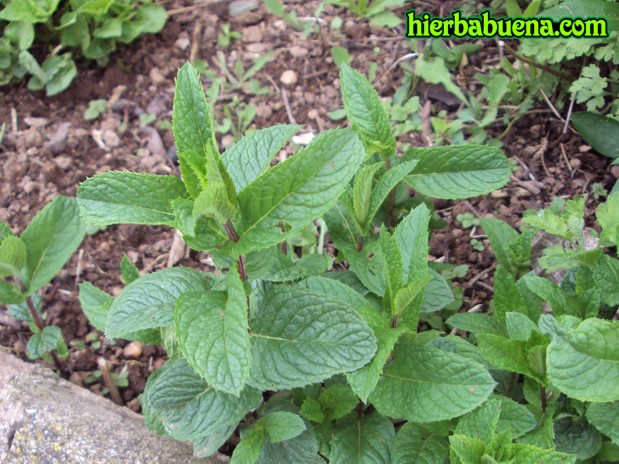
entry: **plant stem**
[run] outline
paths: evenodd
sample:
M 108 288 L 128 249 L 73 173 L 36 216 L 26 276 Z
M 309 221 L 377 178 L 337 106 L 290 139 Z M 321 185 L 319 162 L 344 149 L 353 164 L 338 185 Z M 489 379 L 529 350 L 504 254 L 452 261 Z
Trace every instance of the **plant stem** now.
M 393 213 L 395 202 L 395 191 L 393 188 L 389 193 L 387 205 L 387 224 L 389 228 L 393 229 L 395 225 L 394 217 Z M 391 169 L 391 163 L 389 159 L 385 159 L 385 166 L 387 171 Z
M 541 406 L 542 412 L 546 412 L 545 411 L 547 407 L 547 399 L 546 390 L 544 386 L 542 384 L 540 387 L 540 394 Z
M 108 367 L 107 363 L 105 359 L 101 357 L 97 361 L 98 366 L 103 378 L 104 382 L 108 389 L 111 397 L 114 402 L 120 406 L 124 405 L 122 398 L 116 384 L 115 384 Z
M 363 249 L 364 243 L 364 239 L 363 235 L 359 234 L 357 242 L 356 252 L 361 252 Z
M 397 314 L 393 316 L 391 323 L 391 328 L 397 328 L 399 321 L 399 317 Z
M 565 76 L 559 72 L 545 65 L 538 63 L 534 60 L 526 57 L 520 54 L 509 46 L 508 45 L 504 45 L 505 50 L 511 55 L 521 61 L 542 70 L 555 76 L 562 80 L 570 82 L 570 79 Z
M 37 311 L 31 297 L 29 295 L 26 299 L 26 304 L 28 308 L 30 314 L 34 322 L 38 329 L 42 332 L 45 328 L 45 324 L 40 315 Z M 52 358 L 56 367 L 60 371 L 61 375 L 66 373 L 64 364 L 59 358 L 55 351 L 51 349 L 50 354 Z
M 234 242 L 238 242 L 239 240 L 239 236 L 231 220 L 229 220 L 224 224 L 224 228 L 227 234 L 229 239 Z
M 240 255 L 237 262 L 239 275 L 242 281 L 245 282 L 248 280 L 247 273 L 246 275 L 246 270 L 245 261 L 243 255 Z

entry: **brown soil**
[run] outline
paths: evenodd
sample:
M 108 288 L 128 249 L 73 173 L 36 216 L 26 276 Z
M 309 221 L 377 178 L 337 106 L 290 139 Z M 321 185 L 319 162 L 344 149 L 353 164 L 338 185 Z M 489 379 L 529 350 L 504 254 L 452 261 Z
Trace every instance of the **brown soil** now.
M 172 131 L 159 125 L 171 119 L 174 78 L 176 71 L 193 53 L 215 69 L 214 58 L 219 49 L 216 40 L 222 24 L 228 23 L 243 35 L 224 52 L 230 67 L 239 58 L 248 66 L 253 58 L 275 49 L 275 57 L 255 76 L 270 94 L 258 97 L 238 90 L 221 95 L 223 103 L 236 97 L 259 108 L 253 126 L 259 128 L 293 121 L 305 126 L 299 133 L 316 132 L 339 125 L 330 120 L 326 113 L 340 107 L 338 69 L 331 58 L 330 47 L 337 45 L 349 48 L 353 66 L 366 73 L 370 62 L 377 62 L 379 79 L 374 82 L 381 96 L 392 96 L 403 76 L 395 60 L 409 52 L 401 30 L 387 31 L 371 27 L 340 8 L 327 6 L 322 18 L 327 26 L 336 14 L 345 21 L 339 33 L 331 33 L 326 25 L 323 32 L 307 38 L 267 12 L 264 6 L 236 17 L 229 17 L 226 2 L 197 7 L 172 16 L 162 34 L 145 37 L 113 55 L 107 68 L 83 65 L 73 87 L 53 99 L 28 91 L 25 84 L 3 89 L 1 123 L 7 123 L 7 133 L 0 148 L 0 217 L 18 233 L 55 194 L 74 196 L 77 185 L 89 176 L 108 170 L 129 170 L 154 173 L 178 173 L 167 152 L 173 145 Z M 485 252 L 474 251 L 470 243 L 471 229 L 463 229 L 455 216 L 469 212 L 478 217 L 494 215 L 517 227 L 524 210 L 546 206 L 555 196 L 570 197 L 577 194 L 590 194 L 593 182 L 610 189 L 614 180 L 606 159 L 592 152 L 571 129 L 563 135 L 563 124 L 543 104 L 539 104 L 540 113 L 520 119 L 504 140 L 504 150 L 517 167 L 508 186 L 486 197 L 457 202 L 436 202 L 436 208 L 450 226 L 436 233 L 431 242 L 433 257 L 454 264 L 469 264 L 469 274 L 458 282 L 464 289 L 464 308 L 487 304 L 491 296 L 492 271 L 472 283 L 468 283 L 491 266 L 494 259 L 484 238 Z M 137 399 L 149 374 L 166 360 L 161 348 L 133 346 L 121 341 L 112 344 L 90 326 L 78 303 L 77 284 L 85 280 L 115 295 L 123 286 L 117 269 L 125 252 L 141 271 L 148 272 L 174 264 L 205 268 L 209 263 L 205 253 L 178 254 L 170 251 L 175 232 L 161 227 L 115 226 L 88 236 L 62 272 L 44 290 L 48 323 L 60 326 L 71 350 L 66 377 L 99 393 L 104 387 L 103 380 L 91 378 L 100 357 L 105 358 L 113 372 L 129 371 L 129 387 L 120 389 L 123 401 L 134 410 L 140 409 Z M 457 78 L 474 90 L 481 88 L 473 79 L 474 73 L 487 71 L 497 51 L 493 42 L 487 41 L 481 54 L 474 56 Z M 0 344 L 24 359 L 29 332 L 24 325 L 18 329 L 0 323 Z M 86 121 L 83 116 L 90 100 L 108 99 L 108 110 L 96 121 Z M 288 9 L 294 7 L 299 17 L 312 16 L 318 1 L 286 1 Z M 47 143 L 65 123 L 70 123 L 65 146 Z M 451 11 L 443 1 L 417 2 L 429 12 Z M 147 129 L 140 128 L 140 112 L 157 113 L 157 121 Z M 454 111 L 427 91 L 420 95 L 422 102 Z M 296 84 L 286 85 L 279 82 L 282 72 L 292 69 L 298 77 Z M 169 11 L 191 5 L 192 1 L 162 1 Z M 417 145 L 426 144 L 420 134 L 413 134 L 405 139 Z M 44 118 L 46 123 L 42 128 L 31 118 Z M 492 131 L 498 134 L 505 128 L 497 125 Z M 219 140 L 229 144 L 229 136 Z

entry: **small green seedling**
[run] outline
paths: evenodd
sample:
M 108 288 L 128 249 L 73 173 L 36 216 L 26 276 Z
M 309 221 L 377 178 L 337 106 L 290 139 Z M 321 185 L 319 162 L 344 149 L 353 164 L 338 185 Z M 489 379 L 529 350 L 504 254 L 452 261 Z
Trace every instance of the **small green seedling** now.
M 85 232 L 85 225 L 80 216 L 77 203 L 74 199 L 58 196 L 40 211 L 26 228 L 21 236 L 14 235 L 9 227 L 0 221 L 0 290 L 0 303 L 7 304 L 9 313 L 17 319 L 27 323 L 33 333 L 27 344 L 27 354 L 31 359 L 42 358 L 51 360 L 62 373 L 64 367 L 60 359 L 68 357 L 68 350 L 59 327 L 47 325 L 45 321 L 46 315 L 42 309 L 42 299 L 36 292 L 49 282 L 65 264 L 83 240 Z

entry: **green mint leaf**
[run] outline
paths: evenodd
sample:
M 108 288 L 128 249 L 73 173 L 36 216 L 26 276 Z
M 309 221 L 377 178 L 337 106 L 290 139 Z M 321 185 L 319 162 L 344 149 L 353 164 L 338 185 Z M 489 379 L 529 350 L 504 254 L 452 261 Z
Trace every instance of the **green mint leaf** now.
M 111 171 L 97 175 L 80 184 L 77 194 L 78 203 L 86 221 L 101 226 L 123 223 L 128 224 L 163 225 L 175 226 L 175 215 L 171 203 L 174 199 L 187 197 L 187 193 L 181 180 L 173 176 L 142 174 L 130 172 Z
M 377 171 L 384 166 L 384 163 L 380 162 L 365 167 L 359 171 L 355 178 L 353 185 L 353 195 L 352 195 L 354 215 L 362 230 L 365 230 L 366 224 L 368 228 L 373 216 L 369 215 L 373 183 L 374 177 Z
M 120 265 L 121 275 L 125 285 L 128 285 L 139 278 L 140 274 L 138 269 L 131 261 L 129 257 L 124 253 Z
M 498 265 L 494 275 L 494 312 L 499 320 L 504 322 L 506 313 L 511 312 L 518 312 L 524 314 L 529 314 L 520 289 L 510 272 L 501 265 Z
M 619 158 L 619 122 L 613 118 L 598 113 L 586 112 L 576 112 L 572 114 L 572 121 L 576 129 L 586 143 L 599 153 L 610 158 Z
M 406 327 L 401 326 L 394 328 L 390 328 L 390 321 L 385 320 L 378 312 L 368 307 L 360 307 L 359 312 L 375 333 L 377 340 L 377 352 L 370 363 L 357 371 L 349 373 L 346 376 L 349 384 L 362 401 L 366 404 L 369 396 L 375 388 L 387 360 L 391 354 L 396 343 L 401 335 L 407 331 Z
M 562 417 L 555 421 L 554 429 L 555 435 L 555 449 L 560 452 L 567 453 L 574 456 L 580 461 L 584 461 L 592 458 L 598 453 L 602 445 L 602 438 L 599 432 L 582 418 Z
M 446 324 L 454 328 L 477 335 L 484 334 L 507 337 L 507 332 L 503 324 L 496 318 L 487 314 L 477 313 L 467 313 L 458 313 L 451 316 L 446 320 Z
M 548 347 L 546 359 L 548 379 L 565 394 L 580 401 L 607 402 L 619 400 L 619 390 L 617 386 L 619 379 L 619 346 L 616 342 L 619 336 L 619 322 L 591 318 L 584 321 L 574 328 L 564 329 L 550 334 L 552 341 Z M 544 319 L 552 319 L 552 316 L 543 316 Z
M 385 300 L 391 304 L 391 313 L 395 315 L 395 296 L 402 286 L 402 261 L 396 240 L 391 236 L 383 225 L 380 232 L 380 245 L 384 258 L 384 273 L 386 284 Z
M 306 430 L 306 425 L 302 418 L 297 415 L 290 412 L 282 411 L 271 412 L 259 419 L 256 423 L 256 427 L 264 430 L 269 441 L 272 444 L 292 439 L 298 436 Z
M 265 443 L 261 451 L 258 464 L 291 463 L 324 464 L 324 460 L 318 456 L 318 443 L 315 435 L 311 427 L 306 424 L 307 428 L 299 435 L 291 439 L 272 444 L 269 439 Z
M 221 183 L 209 183 L 207 187 L 201 191 L 195 200 L 193 208 L 193 216 L 195 221 L 202 216 L 215 219 L 219 224 L 224 224 L 236 216 L 237 208 L 229 196 L 225 184 Z
M 384 370 L 383 374 L 370 398 L 371 403 L 384 415 L 394 418 L 402 418 L 415 422 L 430 422 L 454 418 L 469 412 L 484 402 L 492 392 L 496 384 L 483 366 L 459 355 L 447 352 L 435 348 L 403 345 L 395 348 L 394 359 Z
M 137 11 L 137 19 L 139 22 L 141 30 L 141 34 L 146 34 L 150 33 L 154 34 L 160 32 L 163 28 L 168 18 L 168 14 L 163 6 L 155 3 L 148 3 L 140 6 Z
M 80 216 L 75 199 L 57 196 L 39 212 L 23 232 L 22 237 L 28 251 L 27 265 L 24 274 L 28 294 L 32 294 L 50 281 L 65 264 L 81 243 L 85 233 L 85 225 Z
M 301 126 L 293 125 L 278 125 L 251 133 L 235 143 L 223 153 L 222 158 L 223 163 L 232 181 L 238 194 L 248 185 L 263 174 L 269 167 L 274 158 Z
M 487 364 L 477 347 L 461 337 L 448 335 L 449 336 L 439 337 L 435 338 L 427 343 L 427 346 L 437 348 L 443 351 L 454 353 L 471 360 L 479 364 L 483 365 Z
M 450 447 L 450 461 L 457 463 L 469 464 L 482 462 L 482 458 L 486 450 L 486 444 L 481 440 L 464 435 L 453 434 L 449 437 Z
M 395 228 L 393 235 L 397 243 L 402 258 L 403 276 L 405 282 L 409 282 L 417 278 L 424 278 L 427 271 L 428 241 L 428 227 L 430 216 L 430 211 L 424 203 L 415 208 L 406 216 L 402 220 Z
M 378 181 L 371 193 L 370 203 L 367 215 L 367 219 L 363 224 L 362 222 L 364 235 L 368 233 L 372 220 L 389 194 L 413 169 L 417 165 L 417 161 L 402 162 L 386 172 Z
M 27 354 L 29 358 L 34 359 L 40 358 L 44 353 L 55 349 L 58 343 L 62 338 L 62 333 L 59 327 L 55 326 L 46 326 L 42 331 L 31 336 L 27 344 Z
M 243 286 L 234 267 L 228 277 L 228 293 L 212 291 L 199 294 L 185 294 L 180 297 L 175 310 L 175 326 L 180 349 L 184 356 L 196 371 L 212 386 L 218 390 L 238 396 L 243 389 L 249 375 L 251 360 L 251 349 L 248 326 L 247 304 Z
M 619 305 L 619 260 L 605 254 L 600 260 L 597 266 L 594 267 L 594 277 L 598 287 L 600 290 L 603 302 L 610 306 L 614 306 Z
M 26 302 L 22 302 L 17 304 L 7 304 L 8 314 L 22 322 L 27 322 L 30 324 L 34 324 L 34 322 L 27 303 Z M 37 292 L 31 298 L 34 305 L 36 311 L 42 316 L 41 304 L 42 298 Z
M 517 231 L 501 220 L 495 219 L 481 218 L 480 223 L 487 235 L 489 241 L 498 263 L 504 268 L 509 271 L 514 278 L 518 277 L 520 272 L 526 269 L 530 261 L 530 241 L 527 241 L 527 237 L 521 237 Z
M 513 444 L 512 449 L 513 454 L 512 458 L 514 462 L 527 462 L 534 463 L 542 462 L 545 464 L 574 464 L 577 460 L 576 456 L 557 452 L 549 449 L 543 449 L 524 444 Z
M 9 236 L 14 236 L 13 232 L 11 230 L 4 222 L 0 221 L 0 242 Z
M 531 377 L 541 382 L 543 382 L 530 366 L 527 354 L 527 343 L 519 340 L 513 340 L 499 336 L 487 334 L 479 334 L 477 338 L 479 350 L 486 360 L 498 369 L 520 373 Z
M 412 173 L 405 180 L 418 192 L 430 197 L 444 199 L 462 199 L 487 194 L 505 185 L 509 180 L 512 171 L 509 162 L 502 152 L 496 148 L 488 146 L 470 144 L 460 146 L 421 148 L 416 148 L 406 154 L 406 159 L 415 159 L 419 160 Z
M 415 332 L 419 321 L 419 314 L 421 305 L 423 301 L 422 297 L 427 284 L 430 279 L 429 275 L 424 279 L 414 280 L 399 290 L 395 296 L 392 313 L 400 317 L 401 322 L 405 324 Z
M 229 464 L 254 464 L 258 461 L 263 446 L 266 439 L 266 435 L 263 429 L 253 427 L 241 436 L 241 440 L 235 447 Z
M 523 279 L 528 289 L 548 303 L 552 309 L 555 316 L 560 316 L 571 312 L 568 308 L 564 291 L 556 284 L 548 279 L 537 276 L 533 274 L 528 274 L 523 277 Z
M 420 309 L 420 312 L 425 313 L 432 313 L 441 310 L 451 303 L 455 301 L 454 295 L 450 285 L 445 278 L 433 269 L 427 269 L 430 279 L 426 284 Z
M 508 334 L 510 339 L 524 341 L 528 341 L 531 337 L 533 332 L 539 332 L 537 325 L 524 314 L 517 312 L 507 312 L 505 315 L 505 320 Z
M 345 256 L 349 263 L 351 270 L 367 289 L 379 296 L 384 296 L 386 285 L 384 272 L 385 260 L 378 240 L 367 240 L 364 245 L 363 251 L 359 253 L 353 248 L 338 247 L 339 250 L 345 249 Z
M 397 433 L 394 446 L 393 455 L 393 464 L 407 464 L 411 463 L 422 464 L 444 464 L 449 456 L 449 443 L 447 437 L 438 435 L 434 433 L 427 432 L 418 424 L 409 423 L 404 424 Z
M 513 438 L 516 439 L 522 436 L 536 427 L 537 423 L 533 414 L 526 406 L 518 403 L 507 397 L 496 397 L 500 402 L 500 413 L 498 422 L 496 426 L 497 433 L 509 430 Z
M 364 76 L 346 64 L 341 66 L 340 78 L 343 104 L 348 118 L 351 122 L 353 128 L 368 147 L 384 155 L 388 155 L 394 152 L 396 143 L 389 119 L 378 95 L 372 86 Z
M 25 297 L 21 292 L 19 288 L 16 284 L 0 280 L 0 302 L 4 304 L 17 304 L 22 303 Z
M 619 419 L 619 403 L 616 402 L 612 403 L 593 403 L 588 406 L 586 413 L 587 421 L 599 431 L 610 438 L 616 445 L 619 445 L 619 429 L 617 426 Z
M 201 456 L 213 454 L 225 441 L 245 415 L 256 408 L 262 400 L 262 395 L 257 390 L 250 388 L 244 389 L 240 397 L 217 391 L 206 383 L 187 363 L 183 358 L 169 361 L 162 367 L 163 371 L 148 387 L 145 393 L 145 400 L 153 410 L 161 414 L 166 430 L 173 438 L 194 442 L 194 454 Z
M 455 435 L 462 435 L 480 440 L 486 442 L 490 442 L 496 433 L 501 409 L 501 402 L 496 398 L 491 398 L 478 408 L 460 418 L 454 431 Z
M 288 282 L 314 276 L 319 276 L 331 268 L 334 259 L 329 256 L 317 254 L 308 254 L 293 263 L 289 257 L 281 255 L 279 260 L 275 264 L 262 279 L 274 282 Z
M 336 374 L 353 371 L 368 363 L 376 351 L 376 340 L 371 330 L 355 310 L 338 299 L 300 287 L 277 286 L 270 290 L 257 310 L 252 310 L 251 330 L 253 354 L 253 366 L 249 383 L 257 388 L 272 390 L 300 387 L 326 379 Z
M 243 221 L 239 231 L 240 240 L 235 248 L 237 254 L 272 246 L 296 234 L 304 227 L 332 207 L 346 187 L 364 158 L 364 151 L 361 143 L 353 132 L 346 130 L 332 130 L 315 137 L 307 147 L 284 162 L 277 165 L 262 175 L 241 192 L 238 199 Z
M 110 310 L 106 326 L 106 337 L 111 338 L 120 338 L 128 334 L 141 330 L 153 328 L 165 327 L 173 325 L 173 313 L 175 304 L 181 294 L 186 293 L 199 292 L 209 290 L 213 283 L 213 277 L 208 274 L 188 268 L 175 267 L 145 275 L 130 284 L 115 298 Z
M 340 428 L 336 426 L 331 443 L 331 452 L 329 456 L 329 462 L 335 464 L 363 463 L 372 464 L 380 464 L 391 462 L 395 433 L 394 427 L 389 419 L 375 412 L 368 416 L 362 416 L 351 421 Z
M 298 283 L 297 285 L 301 285 L 314 291 L 322 293 L 328 296 L 334 297 L 357 310 L 369 305 L 369 302 L 357 291 L 342 281 L 337 279 L 344 272 L 330 272 L 321 276 L 313 276 Z
M 207 384 L 188 364 L 186 360 L 180 358 L 167 361 L 161 369 L 156 371 L 157 377 L 153 383 L 149 383 L 148 387 L 145 391 L 146 398 L 145 401 L 156 410 L 163 411 L 176 408 L 193 399 L 197 396 L 209 389 Z
M 182 180 L 188 192 L 193 199 L 197 198 L 206 182 L 206 163 L 203 156 L 193 151 L 185 151 L 187 152 L 178 153 L 179 167 L 181 174 Z
M 302 403 L 300 413 L 301 411 L 302 416 L 314 422 L 321 423 L 325 420 L 325 415 L 319 402 L 319 401 L 311 397 L 306 397 Z
M 82 282 L 79 286 L 79 298 L 80 304 L 89 321 L 92 326 L 101 331 L 105 331 L 105 328 L 110 309 L 114 300 L 112 296 L 101 290 L 89 282 Z
M 596 457 L 600 462 L 619 462 L 619 445 L 609 441 L 604 441 L 600 450 Z
M 358 398 L 349 386 L 339 384 L 341 385 L 333 385 L 323 390 L 318 397 L 318 401 L 321 407 L 321 411 L 324 413 L 325 419 L 330 421 L 342 418 L 353 410 L 358 404 Z
M 10 235 L 0 242 L 0 277 L 4 277 L 15 276 L 19 278 L 21 275 L 22 270 L 27 261 L 27 252 L 25 244 L 21 238 Z
M 193 152 L 201 156 L 203 166 L 206 166 L 206 159 L 207 153 L 218 155 L 214 129 L 209 109 L 199 75 L 190 63 L 186 63 L 178 72 L 176 80 L 175 93 L 173 104 L 173 129 L 179 157 L 181 153 Z

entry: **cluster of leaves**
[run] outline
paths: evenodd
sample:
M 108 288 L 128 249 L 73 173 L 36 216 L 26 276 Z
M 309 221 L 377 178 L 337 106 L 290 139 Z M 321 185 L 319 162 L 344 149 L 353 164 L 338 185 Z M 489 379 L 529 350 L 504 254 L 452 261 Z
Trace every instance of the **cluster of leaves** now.
M 164 8 L 150 0 L 0 0 L 0 25 L 4 32 L 0 40 L 0 86 L 21 81 L 29 74 L 28 88 L 32 90 L 45 90 L 48 96 L 58 94 L 67 88 L 76 76 L 74 54 L 103 63 L 119 44 L 128 44 L 143 34 L 160 32 L 168 18 Z
M 27 344 L 27 355 L 33 359 L 41 357 L 53 363 L 62 370 L 60 359 L 68 356 L 68 350 L 59 327 L 44 324 L 46 316 L 41 307 L 41 298 L 36 292 L 49 282 L 65 264 L 83 240 L 85 232 L 85 225 L 81 218 L 76 200 L 58 196 L 41 210 L 28 225 L 21 236 L 15 236 L 9 227 L 0 221 L 0 279 L 0 303 L 7 304 L 9 314 L 19 320 L 27 323 L 33 333 Z
M 599 206 L 596 215 L 602 233 L 596 238 L 594 230 L 584 228 L 584 198 L 578 198 L 565 202 L 559 199 L 546 209 L 525 215 L 523 232 L 519 233 L 503 222 L 495 219 L 482 219 L 481 226 L 485 229 L 498 263 L 494 278 L 494 297 L 490 314 L 459 313 L 446 320 L 449 326 L 469 333 L 477 355 L 490 365 L 494 377 L 499 384 L 494 392 L 518 403 L 520 431 L 512 430 L 511 438 L 522 445 L 553 449 L 569 456 L 568 462 L 616 462 L 619 458 L 619 439 L 616 421 L 619 392 L 617 384 L 619 354 L 616 342 L 619 336 L 619 324 L 612 319 L 619 304 L 619 260 L 604 253 L 604 247 L 616 247 L 619 239 L 619 194 L 615 193 Z M 477 462 L 485 454 L 500 462 L 505 452 L 505 428 L 500 426 L 503 412 L 500 404 L 489 402 L 461 420 L 451 438 L 452 452 L 458 454 L 462 462 Z M 537 261 L 546 278 L 531 271 L 531 241 L 534 234 L 544 253 Z M 459 437 L 458 428 L 469 421 L 470 433 Z M 556 462 L 548 457 L 542 462 Z
M 557 70 L 574 70 L 580 76 L 569 85 L 569 93 L 575 95 L 577 103 L 585 104 L 588 111 L 595 111 L 604 108 L 609 97 L 612 103 L 612 112 L 615 116 L 619 115 L 619 101 L 615 98 L 617 94 L 617 79 L 619 75 L 614 68 L 619 62 L 619 4 L 602 0 L 569 0 L 541 11 L 542 16 L 558 20 L 565 17 L 586 17 L 603 18 L 607 20 L 610 37 L 594 39 L 554 39 L 541 41 L 537 40 L 523 40 L 520 49 L 525 56 L 533 58 L 540 64 L 558 65 Z M 536 14 L 535 10 L 539 8 L 541 2 L 534 2 L 537 8 L 531 12 L 531 16 Z M 555 83 L 559 86 L 560 82 L 557 78 Z M 594 59 L 595 63 L 585 64 Z
M 372 24 L 379 27 L 386 27 L 395 28 L 402 23 L 402 18 L 394 13 L 391 9 L 404 7 L 405 0 L 375 0 L 371 1 L 367 0 L 326 0 L 325 4 L 331 4 L 343 7 L 349 10 L 359 18 L 366 19 Z
M 484 194 L 507 183 L 512 169 L 500 150 L 483 146 L 414 149 L 398 157 L 394 136 L 378 96 L 364 77 L 344 64 L 341 75 L 343 99 L 352 128 L 328 131 L 315 137 L 307 147 L 272 168 L 271 161 L 298 128 L 286 125 L 255 131 L 219 155 L 209 109 L 196 71 L 188 64 L 179 71 L 174 102 L 174 128 L 182 178 L 123 172 L 102 173 L 79 185 L 78 202 L 86 219 L 99 225 L 122 223 L 161 224 L 179 228 L 190 248 L 209 251 L 219 271 L 217 275 L 179 266 L 135 278 L 115 298 L 85 282 L 80 288 L 81 304 L 92 323 L 109 337 L 165 344 L 170 360 L 150 377 L 142 400 L 146 421 L 153 430 L 193 443 L 197 455 L 212 455 L 240 425 L 241 440 L 232 457 L 234 462 L 411 462 L 411 457 L 425 450 L 426 439 L 442 461 L 449 451 L 447 436 L 453 419 L 471 412 L 490 399 L 497 383 L 473 348 L 432 331 L 417 333 L 419 318 L 441 311 L 455 299 L 440 269 L 427 263 L 429 230 L 437 224 L 426 196 L 452 199 Z M 325 222 L 338 252 L 337 260 L 348 263 L 349 270 L 328 272 L 334 261 L 324 250 Z M 505 445 L 514 456 L 563 456 L 553 451 L 528 445 Z M 316 219 L 322 217 L 319 243 L 310 246 Z M 504 399 L 507 421 L 522 408 Z M 410 422 L 396 431 L 391 418 Z M 409 187 L 419 193 L 411 199 Z

